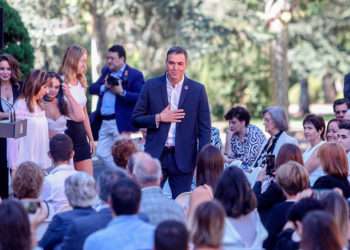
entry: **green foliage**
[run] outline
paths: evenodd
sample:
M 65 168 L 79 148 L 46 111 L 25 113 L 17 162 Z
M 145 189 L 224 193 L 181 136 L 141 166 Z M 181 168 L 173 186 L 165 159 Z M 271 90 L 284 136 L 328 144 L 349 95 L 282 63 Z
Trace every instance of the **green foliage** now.
M 17 11 L 10 6 L 5 0 L 0 0 L 0 5 L 4 10 L 4 19 L 5 23 L 4 28 L 4 38 L 5 46 L 3 52 L 11 54 L 20 62 L 20 66 L 23 74 L 27 75 L 33 67 L 34 59 L 34 51 L 30 39 L 28 32 L 21 19 Z

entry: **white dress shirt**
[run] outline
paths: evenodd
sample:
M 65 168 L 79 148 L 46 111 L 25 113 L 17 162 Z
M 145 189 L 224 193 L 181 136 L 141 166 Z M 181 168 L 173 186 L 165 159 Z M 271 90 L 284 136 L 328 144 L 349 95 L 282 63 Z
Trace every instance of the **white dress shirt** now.
M 71 209 L 64 191 L 64 183 L 67 178 L 77 172 L 72 165 L 64 164 L 56 166 L 45 178 L 42 191 L 41 198 L 47 202 L 51 205 L 55 213 L 66 211 Z
M 183 84 L 184 78 L 178 83 L 173 86 L 171 82 L 169 81 L 168 77 L 166 77 L 167 91 L 168 98 L 168 102 L 170 106 L 170 109 L 174 111 L 178 109 L 179 102 Z M 173 123 L 171 123 L 166 142 L 165 146 L 175 146 L 176 125 L 174 121 Z

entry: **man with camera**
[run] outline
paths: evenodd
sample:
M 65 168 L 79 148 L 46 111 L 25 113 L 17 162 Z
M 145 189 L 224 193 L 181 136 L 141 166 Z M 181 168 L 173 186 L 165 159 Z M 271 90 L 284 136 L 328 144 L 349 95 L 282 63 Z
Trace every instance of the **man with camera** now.
M 131 125 L 131 115 L 144 82 L 144 78 L 142 73 L 136 69 L 126 64 L 126 53 L 124 47 L 120 45 L 114 45 L 108 49 L 106 65 L 102 69 L 100 78 L 93 84 L 89 88 L 90 94 L 99 96 L 97 107 L 92 117 L 92 127 L 95 139 L 99 138 L 96 151 L 97 156 L 102 160 L 106 166 L 110 166 L 114 163 L 111 154 L 111 148 L 118 134 L 126 132 L 133 132 L 138 130 Z

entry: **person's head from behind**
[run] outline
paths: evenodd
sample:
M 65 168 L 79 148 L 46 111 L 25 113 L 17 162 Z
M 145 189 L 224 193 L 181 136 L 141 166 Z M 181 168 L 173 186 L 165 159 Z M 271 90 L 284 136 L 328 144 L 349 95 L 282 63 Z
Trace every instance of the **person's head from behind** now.
M 47 94 L 48 90 L 48 73 L 42 70 L 33 70 L 29 75 L 26 80 L 23 86 L 22 93 L 22 95 L 27 105 L 28 109 L 30 112 L 34 112 L 34 103 L 39 104 L 39 103 L 43 97 Z
M 223 206 L 228 217 L 237 218 L 243 215 L 246 215 L 253 211 L 257 206 L 257 201 L 254 193 L 246 176 L 243 171 L 239 168 L 235 167 L 230 167 L 225 170 L 220 178 L 216 188 L 214 196 Z
M 294 161 L 299 163 L 302 165 L 304 164 L 301 150 L 300 149 L 297 145 L 288 143 L 282 146 L 279 151 L 276 158 L 276 169 L 283 164 L 289 161 Z
M 159 186 L 160 186 L 162 175 L 161 165 L 158 159 L 153 158 L 147 153 L 141 152 L 137 152 L 139 153 L 134 154 L 133 159 L 134 157 L 134 162 L 133 175 L 138 184 L 142 187 Z
M 332 119 L 328 121 L 326 132 L 326 140 L 329 142 L 337 142 L 338 140 L 339 122 L 340 121 L 336 119 Z
M 348 175 L 348 162 L 345 150 L 344 149 L 340 144 L 336 143 L 331 143 L 327 142 L 320 146 L 320 147 L 318 151 L 318 156 L 320 160 L 321 166 L 325 173 L 329 175 L 338 177 L 342 177 L 346 178 Z
M 348 204 L 344 197 L 337 192 L 333 191 L 329 193 L 321 200 L 323 206 L 325 210 L 326 211 L 333 215 L 335 222 L 339 229 L 341 234 L 344 245 L 346 243 L 349 231 L 349 209 Z
M 64 184 L 65 188 L 65 194 L 69 203 L 71 207 L 75 208 L 76 207 L 90 207 L 96 204 L 96 186 L 95 181 L 93 177 L 84 172 L 79 172 L 70 176 L 66 179 Z
M 5 250 L 5 249 L 12 250 L 28 250 L 32 249 L 31 244 L 31 235 L 30 224 L 28 216 L 23 206 L 18 201 L 14 200 L 5 200 L 0 203 L 0 249 Z
M 339 122 L 338 138 L 338 142 L 342 145 L 347 153 L 350 152 L 350 121 L 348 120 L 343 120 Z
M 224 232 L 225 216 L 225 211 L 222 204 L 214 200 L 212 201 L 204 202 L 197 207 L 194 214 L 192 225 L 192 233 L 191 238 L 193 243 L 195 247 L 199 247 L 220 248 Z
M 166 60 L 166 66 L 167 76 L 171 83 L 176 84 L 180 82 L 184 77 L 187 65 L 188 60 L 188 56 L 187 52 L 184 48 L 177 46 L 171 48 L 167 51 Z
M 19 65 L 18 61 L 11 55 L 9 54 L 1 54 L 0 57 L 0 84 L 4 82 L 9 82 L 12 84 L 17 84 L 20 79 L 22 75 Z
M 302 222 L 303 219 L 309 212 L 317 210 L 321 210 L 324 208 L 323 207 L 320 201 L 313 198 L 304 198 L 293 204 L 293 205 L 290 210 L 288 216 L 288 221 L 292 222 L 296 230 L 299 234 L 301 234 Z
M 229 128 L 233 134 L 241 134 L 249 124 L 250 122 L 250 115 L 247 109 L 241 106 L 237 106 L 232 108 L 226 113 L 224 117 L 226 121 L 229 121 Z
M 273 136 L 282 131 L 287 131 L 288 129 L 288 117 L 286 112 L 283 107 L 277 106 L 271 106 L 262 111 L 263 117 L 263 122 L 265 127 L 265 131 L 269 133 L 269 134 Z
M 296 196 L 297 194 L 306 189 L 309 187 L 309 180 L 307 170 L 300 164 L 294 161 L 290 161 L 284 164 L 283 164 L 276 170 L 275 174 L 275 178 L 277 183 L 281 188 L 287 198 Z
M 300 244 L 300 248 L 304 250 L 316 250 L 314 249 L 323 250 L 340 250 L 344 249 L 342 244 L 341 235 L 332 215 L 327 212 L 323 211 L 312 211 L 306 215 L 302 222 L 302 238 Z
M 51 138 L 49 144 L 49 155 L 55 165 L 62 164 L 66 164 L 73 158 L 74 152 L 73 147 L 73 143 L 70 137 L 64 134 L 57 134 Z
M 87 81 L 85 75 L 87 68 L 87 50 L 84 48 L 78 45 L 72 45 L 67 48 L 63 58 L 63 60 L 60 67 L 59 73 L 63 74 L 64 78 L 66 82 L 70 83 L 76 80 L 78 80 L 85 88 L 87 84 Z
M 141 190 L 136 182 L 128 178 L 124 178 L 114 184 L 112 188 L 110 197 L 110 201 L 109 201 L 115 216 L 126 215 L 133 215 L 138 213 L 141 199 Z
M 113 185 L 122 179 L 127 177 L 125 173 L 123 171 L 116 168 L 111 168 L 104 170 L 99 176 L 97 182 L 97 188 L 100 199 L 107 204 Z
M 121 138 L 118 138 L 112 147 L 112 155 L 114 163 L 119 167 L 126 169 L 129 157 L 133 154 L 139 151 L 136 145 L 131 138 L 123 136 L 119 137 Z
M 346 113 L 349 108 L 349 102 L 346 98 L 342 98 L 334 101 L 333 105 L 333 109 L 336 119 L 341 120 L 343 119 Z
M 197 157 L 196 181 L 197 186 L 206 184 L 210 186 L 214 191 L 218 181 L 223 171 L 224 165 L 224 159 L 222 154 L 220 150 L 211 144 L 208 144 L 202 148 Z
M 126 61 L 126 52 L 123 46 L 121 45 L 116 44 L 116 45 L 111 46 L 108 50 L 106 58 L 108 68 L 112 71 L 116 71 L 122 68 Z
M 33 162 L 28 161 L 20 164 L 16 170 L 12 185 L 15 197 L 19 199 L 35 199 L 39 197 L 43 183 L 44 179 L 44 174 L 41 168 L 37 164 Z
M 312 143 L 317 143 L 321 140 L 325 140 L 325 122 L 322 116 L 320 116 L 313 114 L 309 114 L 304 118 L 303 123 L 305 140 L 306 139 L 309 143 L 314 144 Z
M 187 250 L 189 242 L 189 234 L 185 225 L 181 222 L 174 220 L 165 220 L 158 225 L 155 231 L 154 250 Z

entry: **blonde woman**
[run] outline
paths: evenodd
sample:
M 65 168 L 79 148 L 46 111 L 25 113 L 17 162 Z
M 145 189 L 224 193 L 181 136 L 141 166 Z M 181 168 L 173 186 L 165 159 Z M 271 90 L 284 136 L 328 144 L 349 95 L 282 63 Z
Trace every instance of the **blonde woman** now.
M 93 174 L 93 169 L 91 157 L 91 154 L 94 153 L 95 147 L 94 141 L 88 116 L 86 107 L 87 99 L 85 93 L 87 85 L 87 81 L 85 75 L 87 67 L 87 50 L 78 45 L 71 45 L 66 51 L 59 71 L 64 78 L 63 90 L 68 87 L 76 102 L 80 105 L 83 110 L 84 115 L 82 120 L 67 117 L 67 129 L 65 133 L 70 136 L 73 142 L 75 154 L 73 159 L 74 161 L 75 168 L 80 171 L 84 171 L 91 175 Z

